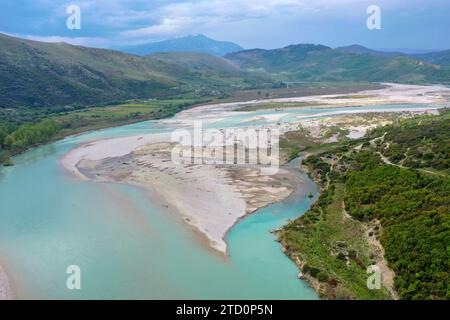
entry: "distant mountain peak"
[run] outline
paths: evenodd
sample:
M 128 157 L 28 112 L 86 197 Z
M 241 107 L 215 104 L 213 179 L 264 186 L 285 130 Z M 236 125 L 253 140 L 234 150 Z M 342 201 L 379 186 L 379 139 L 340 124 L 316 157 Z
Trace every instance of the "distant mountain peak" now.
M 187 52 L 204 53 L 217 56 L 225 56 L 226 54 L 243 50 L 243 48 L 235 43 L 224 41 L 218 41 L 210 38 L 203 34 L 197 34 L 193 35 L 188 35 L 157 42 L 123 48 L 121 50 L 138 55 L 149 55 L 154 53 L 169 52 Z

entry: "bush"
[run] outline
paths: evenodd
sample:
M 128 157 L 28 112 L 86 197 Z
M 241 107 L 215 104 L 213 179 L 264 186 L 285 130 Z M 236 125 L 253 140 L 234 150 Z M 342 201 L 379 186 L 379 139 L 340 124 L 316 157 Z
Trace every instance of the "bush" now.
M 327 273 L 326 275 L 324 272 L 318 272 L 315 277 L 321 282 L 326 282 L 328 279 Z

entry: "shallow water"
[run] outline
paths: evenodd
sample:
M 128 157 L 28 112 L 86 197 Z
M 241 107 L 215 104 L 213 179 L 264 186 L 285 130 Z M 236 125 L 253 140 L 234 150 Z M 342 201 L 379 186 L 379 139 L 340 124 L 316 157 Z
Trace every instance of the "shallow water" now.
M 305 196 L 311 192 L 318 195 L 314 183 L 305 176 L 306 187 L 282 202 L 262 209 L 237 224 L 228 235 L 229 258 L 225 258 L 208 249 L 200 237 L 182 222 L 179 216 L 163 207 L 149 191 L 126 185 L 87 182 L 76 180 L 63 170 L 58 162 L 61 157 L 80 143 L 96 139 L 165 131 L 172 128 L 158 125 L 154 120 L 137 124 L 87 133 L 34 149 L 14 158 L 15 166 L 0 170 L 0 262 L 5 268 L 13 284 L 17 298 L 106 299 L 271 299 L 317 299 L 317 295 L 302 281 L 297 279 L 298 269 L 282 252 L 270 231 L 303 214 L 309 207 L 312 201 Z M 79 265 L 82 272 L 82 290 L 72 292 L 66 288 L 66 268 L 70 265 Z M 238 125 L 243 118 L 239 114 L 215 126 L 223 127 Z M 332 110 L 324 109 L 307 109 L 294 115 L 315 115 Z M 258 113 L 245 115 L 252 118 Z

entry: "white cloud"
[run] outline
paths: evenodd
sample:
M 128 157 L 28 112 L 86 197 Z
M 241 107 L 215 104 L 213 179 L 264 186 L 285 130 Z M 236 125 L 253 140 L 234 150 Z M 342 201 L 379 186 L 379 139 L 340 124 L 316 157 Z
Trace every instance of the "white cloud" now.
M 308 30 L 316 30 L 318 25 L 330 25 L 331 30 L 342 22 L 348 23 L 354 21 L 365 20 L 366 13 L 364 6 L 375 3 L 385 10 L 394 8 L 399 11 L 404 9 L 408 10 L 421 0 L 257 0 L 72 0 L 33 0 L 52 12 L 51 16 L 46 18 L 44 22 L 53 21 L 55 25 L 65 22 L 67 4 L 74 3 L 80 5 L 82 12 L 82 25 L 83 37 L 52 37 L 24 36 L 30 39 L 51 42 L 66 42 L 74 44 L 99 47 L 125 46 L 133 44 L 140 44 L 164 39 L 170 37 L 196 33 L 217 34 L 224 34 L 224 39 L 239 38 L 241 26 L 251 26 L 252 30 L 245 30 L 248 34 L 253 33 L 253 38 L 278 27 L 285 33 L 288 28 L 295 29 L 297 33 L 304 33 Z M 272 32 L 272 37 L 279 36 Z
M 304 1 L 298 0 L 254 0 L 250 1 L 236 0 L 200 0 L 196 1 L 188 1 L 163 5 L 145 16 L 154 20 L 154 24 L 146 27 L 138 28 L 122 32 L 122 36 L 131 37 L 152 37 L 174 35 L 195 31 L 194 29 L 201 29 L 215 26 L 229 22 L 243 20 L 265 17 L 271 14 L 287 13 L 292 14 L 299 13 L 308 9 Z
M 140 10 L 138 14 L 134 11 L 126 12 L 128 21 L 141 22 L 146 19 L 153 22 L 137 28 L 131 26 L 128 30 L 121 32 L 121 36 L 128 38 L 142 38 L 145 42 L 152 38 L 180 35 L 181 34 L 202 32 L 202 30 L 210 30 L 215 27 L 220 27 L 228 23 L 257 19 L 261 19 L 281 15 L 301 19 L 310 17 L 314 14 L 319 14 L 339 16 L 343 19 L 348 19 L 355 11 L 358 17 L 366 15 L 365 10 L 359 10 L 361 6 L 372 4 L 374 0 L 184 0 L 184 1 L 168 3 L 164 1 L 157 2 L 157 6 L 149 10 Z M 418 0 L 377 0 L 376 3 L 384 8 L 396 6 L 410 6 Z M 122 0 L 122 3 L 139 2 L 145 7 L 144 3 L 137 0 Z

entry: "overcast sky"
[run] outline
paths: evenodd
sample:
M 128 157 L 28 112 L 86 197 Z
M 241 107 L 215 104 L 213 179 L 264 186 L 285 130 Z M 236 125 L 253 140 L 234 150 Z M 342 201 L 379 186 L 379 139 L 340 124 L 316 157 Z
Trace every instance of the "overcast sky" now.
M 216 39 L 233 41 L 246 48 L 275 48 L 297 43 L 318 43 L 334 47 L 356 43 L 376 48 L 450 49 L 450 0 L 248 0 L 83 0 L 75 1 L 53 0 L 0 0 L 0 32 L 45 41 L 62 41 L 89 46 L 104 47 L 113 47 L 150 42 L 191 34 L 201 33 Z M 71 3 L 81 7 L 81 30 L 69 30 L 66 26 L 67 15 L 66 10 Z M 367 7 L 372 4 L 380 6 L 382 30 L 370 30 L 366 27 Z

